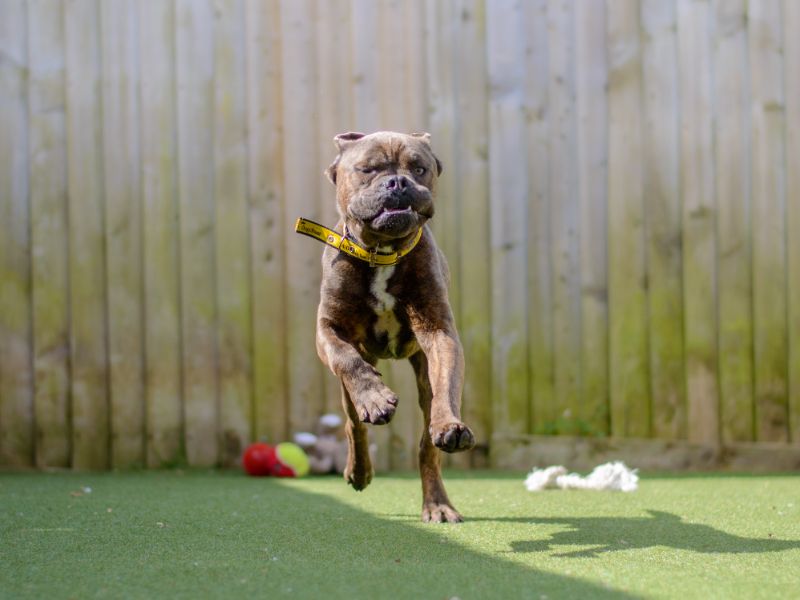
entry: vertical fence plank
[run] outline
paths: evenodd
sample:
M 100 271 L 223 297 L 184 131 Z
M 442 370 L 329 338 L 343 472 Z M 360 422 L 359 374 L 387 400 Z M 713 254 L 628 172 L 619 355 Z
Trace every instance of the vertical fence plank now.
M 215 295 L 214 200 L 215 180 L 213 168 L 213 69 L 214 65 L 213 44 L 213 9 L 210 0 L 195 1 L 178 0 L 176 7 L 176 58 L 178 130 L 178 183 L 179 187 L 182 360 L 184 391 L 185 442 L 188 461 L 191 465 L 208 466 L 216 464 L 219 456 L 218 429 L 219 421 L 217 360 L 215 326 L 217 308 Z
M 28 4 L 30 149 L 31 254 L 32 266 L 34 393 L 36 432 L 36 463 L 38 467 L 68 467 L 70 458 L 68 292 L 66 153 L 64 67 L 64 37 L 63 2 L 59 0 L 31 0 Z
M 718 273 L 720 425 L 722 442 L 753 440 L 753 379 L 752 282 L 749 215 L 750 194 L 749 159 L 750 127 L 748 101 L 746 3 L 742 0 L 716 0 L 714 4 L 715 19 L 714 46 L 715 91 L 717 128 L 715 137 L 716 185 L 718 213 L 717 233 Z
M 309 116 L 317 113 L 317 102 L 313 91 L 316 78 L 313 6 L 309 0 L 295 1 L 284 0 L 281 4 L 283 95 L 283 128 L 288 133 L 284 141 L 284 180 L 287 208 L 283 225 L 286 231 L 291 231 L 296 218 L 302 216 L 319 220 L 319 199 L 321 180 L 317 175 L 323 168 L 317 164 L 317 154 L 307 152 L 317 142 L 316 121 Z M 319 299 L 320 265 L 320 247 L 301 236 L 294 235 L 288 239 L 286 250 L 287 328 L 288 342 L 287 347 L 289 410 L 289 424 L 292 431 L 309 430 L 324 407 L 322 367 L 315 350 L 315 317 Z
M 34 462 L 33 382 L 32 366 L 30 250 L 29 227 L 28 149 L 27 30 L 27 10 L 24 2 L 16 0 L 0 4 L 0 131 L 4 132 L 0 144 L 0 464 L 30 467 Z
M 256 439 L 267 438 L 272 444 L 285 439 L 288 434 L 288 401 L 286 371 L 287 364 L 284 249 L 285 223 L 293 216 L 288 209 L 283 180 L 282 78 L 280 44 L 280 8 L 277 2 L 264 3 L 260 0 L 247 0 L 246 9 L 248 116 L 248 190 L 250 206 L 250 227 L 252 276 L 254 432 Z M 284 218 L 284 209 L 290 213 Z
M 527 342 L 528 329 L 526 281 L 520 274 L 527 271 L 526 257 L 527 253 L 528 182 L 525 176 L 527 160 L 525 129 L 525 22 L 521 3 L 508 0 L 487 3 L 487 47 L 489 82 L 489 182 L 491 214 L 490 229 L 492 288 L 492 402 L 495 431 L 513 434 L 524 433 L 528 430 L 529 412 L 529 388 Z M 495 444 L 491 452 L 502 453 L 502 448 Z
M 615 436 L 645 437 L 649 434 L 650 418 L 648 407 L 641 402 L 649 393 L 648 381 L 644 219 L 642 170 L 643 164 L 641 87 L 641 55 L 638 2 L 611 1 L 606 4 L 608 11 L 609 77 L 609 171 L 608 190 L 609 212 L 609 292 L 611 429 Z
M 581 331 L 581 419 L 586 423 L 586 433 L 607 434 L 609 425 L 608 396 L 608 302 L 607 279 L 607 201 L 608 161 L 607 98 L 608 70 L 606 46 L 606 8 L 603 2 L 577 3 L 575 16 L 578 162 L 578 193 L 580 209 Z
M 683 307 L 681 289 L 681 210 L 680 205 L 678 84 L 675 3 L 656 0 L 645 0 L 641 12 L 643 36 L 642 54 L 643 90 L 643 159 L 644 163 L 643 186 L 645 202 L 648 297 L 649 365 L 651 376 L 652 433 L 655 437 L 670 439 L 685 438 L 687 429 L 684 382 L 683 327 Z
M 564 433 L 579 433 L 584 416 L 580 402 L 581 372 L 581 326 L 579 196 L 576 165 L 577 145 L 575 59 L 575 18 L 574 3 L 568 0 L 560 0 L 548 4 L 549 78 L 548 82 L 550 170 L 550 209 L 553 313 L 554 381 L 555 385 L 554 408 L 563 425 Z
M 750 73 L 752 108 L 752 200 L 754 355 L 755 419 L 757 438 L 762 441 L 784 441 L 788 439 L 787 390 L 787 350 L 786 259 L 785 254 L 786 224 L 784 112 L 782 12 L 780 3 L 773 0 L 753 0 L 748 3 L 748 23 L 750 39 Z
M 490 315 L 491 283 L 489 235 L 488 150 L 486 28 L 486 9 L 484 0 L 462 0 L 458 6 L 462 19 L 458 25 L 456 60 L 455 66 L 459 93 L 457 108 L 460 124 L 454 164 L 444 166 L 458 175 L 458 203 L 456 207 L 460 220 L 458 253 L 461 261 L 459 333 L 464 346 L 466 370 L 462 414 L 465 421 L 472 429 L 478 443 L 485 448 L 491 434 L 491 368 Z M 482 457 L 476 453 L 471 453 L 471 465 Z
M 106 278 L 108 306 L 109 391 L 110 395 L 111 466 L 121 468 L 144 464 L 143 339 L 141 216 L 141 179 L 139 137 L 138 18 L 135 5 L 124 0 L 110 0 L 101 3 L 102 104 L 105 210 Z
M 244 447 L 251 438 L 252 405 L 251 372 L 251 297 L 246 167 L 247 155 L 245 95 L 245 60 L 244 9 L 243 0 L 216 0 L 215 53 L 215 120 L 214 125 L 215 217 L 218 323 L 217 327 L 220 407 L 221 463 L 226 466 L 238 465 Z
M 550 226 L 549 107 L 548 101 L 549 55 L 547 23 L 547 0 L 537 0 L 524 4 L 526 36 L 525 55 L 529 58 L 526 62 L 525 104 L 527 151 L 526 163 L 528 204 L 527 227 L 529 234 L 527 253 L 527 289 L 528 335 L 527 339 L 530 388 L 528 428 L 537 433 L 557 433 L 557 415 L 554 392 L 553 302 L 551 266 L 551 250 L 552 244 Z M 493 398 L 493 402 L 502 402 L 501 398 Z
M 688 423 L 688 438 L 694 442 L 717 443 L 719 438 L 717 369 L 716 292 L 715 221 L 712 121 L 713 114 L 711 82 L 710 46 L 711 8 L 708 1 L 679 0 L 678 7 L 679 82 L 681 91 L 681 182 L 683 197 L 682 223 L 684 238 L 683 284 L 685 313 L 684 326 L 686 361 Z
M 582 433 L 607 434 L 609 422 L 608 401 L 608 303 L 607 276 L 607 204 L 608 159 L 607 98 L 608 70 L 606 50 L 606 10 L 604 2 L 583 2 L 575 4 L 575 36 L 577 124 L 577 178 L 579 207 L 581 299 L 581 355 L 580 410 L 577 416 L 582 420 Z
M 139 2 L 139 28 L 141 103 L 142 233 L 143 237 L 145 370 L 146 458 L 148 466 L 155 467 L 174 464 L 184 461 L 180 342 L 181 334 L 180 325 L 178 247 L 180 236 L 178 224 L 175 60 L 175 4 L 153 0 Z
M 785 95 L 786 125 L 786 188 L 787 218 L 786 223 L 787 243 L 788 303 L 788 352 L 789 420 L 790 440 L 794 443 L 800 443 L 800 170 L 795 167 L 800 164 L 800 40 L 796 34 L 800 29 L 800 3 L 793 0 L 784 0 L 783 9 Z
M 99 30 L 99 8 L 97 0 L 74 0 L 65 5 L 65 26 L 67 89 L 67 140 L 68 164 L 71 336 L 71 382 L 73 447 L 72 466 L 81 470 L 109 467 L 109 418 L 108 395 L 107 314 L 105 272 L 102 135 L 100 85 L 101 65 Z

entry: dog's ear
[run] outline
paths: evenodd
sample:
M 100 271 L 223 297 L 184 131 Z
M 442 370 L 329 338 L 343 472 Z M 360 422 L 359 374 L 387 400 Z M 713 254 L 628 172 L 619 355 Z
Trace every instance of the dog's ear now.
M 356 132 L 348 132 L 346 133 L 339 134 L 334 137 L 334 142 L 340 152 L 344 151 L 348 146 L 366 136 L 364 133 Z
M 431 136 L 430 133 L 426 132 L 412 132 L 410 135 L 413 137 L 419 138 L 427 144 L 430 145 Z
M 412 132 L 410 135 L 421 140 L 430 147 L 430 143 L 431 137 L 430 133 L 426 132 Z M 435 154 L 434 157 L 437 168 L 437 175 L 441 175 L 443 168 L 442 164 L 438 157 Z
M 338 164 L 340 160 L 342 152 L 348 147 L 365 136 L 365 134 L 358 132 L 348 132 L 346 133 L 338 134 L 333 139 L 334 143 L 339 151 L 339 153 L 333 162 L 324 172 L 328 179 L 336 186 L 336 175 Z

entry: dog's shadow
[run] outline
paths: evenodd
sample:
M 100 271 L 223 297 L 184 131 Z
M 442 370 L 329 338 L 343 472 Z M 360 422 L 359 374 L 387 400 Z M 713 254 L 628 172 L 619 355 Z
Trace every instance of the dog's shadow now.
M 787 540 L 774 538 L 771 532 L 767 538 L 748 538 L 724 532 L 704 524 L 684 522 L 679 516 L 662 511 L 648 510 L 649 517 L 599 517 L 527 518 L 491 519 L 497 521 L 510 521 L 531 524 L 563 525 L 569 528 L 552 534 L 548 539 L 511 541 L 512 552 L 524 553 L 553 551 L 559 546 L 590 546 L 590 548 L 555 554 L 555 556 L 577 558 L 596 557 L 604 553 L 634 549 L 642 549 L 661 546 L 703 553 L 733 554 L 774 552 L 800 548 L 800 540 Z

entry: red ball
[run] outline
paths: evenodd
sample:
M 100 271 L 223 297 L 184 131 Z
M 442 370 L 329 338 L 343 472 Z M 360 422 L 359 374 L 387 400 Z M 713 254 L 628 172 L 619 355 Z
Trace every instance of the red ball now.
M 267 476 L 273 474 L 277 461 L 275 449 L 267 444 L 263 443 L 254 443 L 247 447 L 243 456 L 242 463 L 245 470 L 250 476 Z

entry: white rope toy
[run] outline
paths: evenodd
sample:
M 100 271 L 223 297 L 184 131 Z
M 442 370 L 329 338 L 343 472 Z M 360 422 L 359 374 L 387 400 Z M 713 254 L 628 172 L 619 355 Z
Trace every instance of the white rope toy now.
M 535 468 L 529 473 L 525 481 L 525 485 L 528 491 L 540 491 L 546 489 L 575 489 L 610 490 L 628 492 L 637 490 L 638 480 L 637 469 L 630 469 L 622 462 L 618 461 L 603 464 L 596 467 L 588 476 L 584 477 L 576 473 L 568 473 L 566 468 L 562 466 L 551 466 L 543 469 Z

